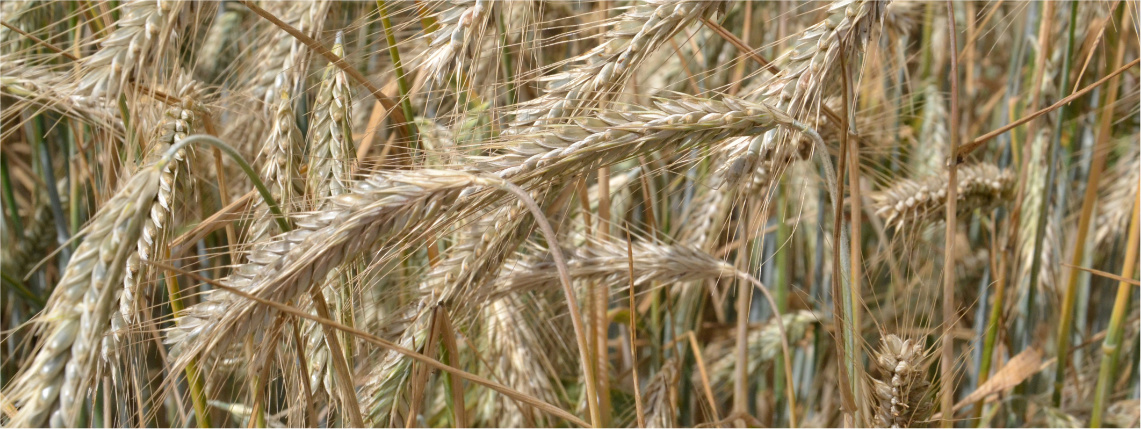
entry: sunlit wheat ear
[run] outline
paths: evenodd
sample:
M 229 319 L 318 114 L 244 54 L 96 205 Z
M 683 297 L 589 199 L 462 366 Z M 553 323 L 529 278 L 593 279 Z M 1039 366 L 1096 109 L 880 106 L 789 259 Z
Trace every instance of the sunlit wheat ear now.
M 261 172 L 261 178 L 268 186 L 271 194 L 281 207 L 283 213 L 290 214 L 299 209 L 299 201 L 303 193 L 303 178 L 300 171 L 304 146 L 301 132 L 297 126 L 292 105 L 292 99 L 284 75 L 279 75 L 277 90 L 279 99 L 275 105 L 272 130 L 267 143 L 263 147 L 264 163 Z M 255 213 L 255 220 L 251 225 L 249 241 L 254 243 L 262 241 L 280 232 L 266 204 L 261 203 Z
M 681 149 L 700 143 L 717 142 L 734 137 L 755 136 L 778 127 L 796 128 L 796 122 L 781 111 L 763 103 L 754 103 L 728 98 L 720 101 L 696 98 L 685 98 L 677 100 L 661 100 L 656 103 L 657 109 L 635 108 L 626 112 L 610 111 L 600 112 L 596 117 L 586 118 L 562 126 L 552 127 L 552 131 L 534 136 L 518 136 L 508 154 L 490 159 L 487 165 L 501 177 L 518 181 L 545 175 L 566 174 L 568 165 L 609 165 L 646 150 Z
M 140 292 L 139 288 L 154 281 L 154 271 L 147 262 L 165 259 L 166 243 L 171 235 L 171 222 L 179 192 L 190 185 L 190 166 L 193 154 L 191 148 L 184 148 L 175 153 L 172 160 L 164 165 L 159 180 L 159 190 L 153 202 L 145 210 L 149 212 L 137 244 L 137 251 L 129 257 L 124 277 L 122 294 L 119 301 L 121 315 L 127 323 L 132 323 L 139 309 L 136 304 L 136 298 Z M 182 87 L 178 93 L 182 99 L 182 105 L 173 107 L 165 112 L 158 138 L 152 148 L 153 157 L 161 156 L 172 146 L 193 133 L 197 116 L 195 110 L 202 107 L 195 105 L 197 96 L 195 92 L 196 82 L 191 81 Z
M 873 376 L 869 373 L 874 403 L 872 413 L 873 424 L 877 427 L 886 428 L 903 428 L 921 425 L 930 414 L 932 407 L 931 385 L 927 379 L 927 369 L 930 357 L 919 340 L 904 340 L 893 334 L 881 338 L 881 345 L 872 355 L 879 375 Z
M 571 60 L 573 65 L 570 70 L 546 79 L 550 82 L 545 95 L 523 104 L 516 112 L 516 121 L 521 128 L 514 131 L 533 132 L 538 130 L 538 126 L 560 123 L 579 116 L 583 110 L 603 100 L 611 94 L 619 91 L 644 60 L 686 26 L 724 6 L 721 1 L 699 1 L 653 0 L 629 9 L 622 15 L 613 20 L 613 28 L 606 33 L 605 40 L 596 47 Z
M 493 367 L 488 369 L 506 385 L 527 394 L 553 404 L 558 404 L 559 400 L 549 372 L 540 362 L 543 346 L 533 321 L 527 319 L 527 314 L 536 311 L 526 306 L 535 304 L 525 296 L 495 300 L 483 309 L 481 323 L 485 325 L 486 332 L 483 353 Z M 494 392 L 488 392 L 480 397 L 476 417 L 477 421 L 487 426 L 502 427 L 546 426 L 550 423 L 544 413 L 536 413 L 529 407 L 523 406 Z
M 330 63 L 325 70 L 314 108 L 314 115 L 310 130 L 308 158 L 307 187 L 307 197 L 318 205 L 315 207 L 320 209 L 327 197 L 339 195 L 348 191 L 351 181 L 350 170 L 355 154 L 351 131 L 351 91 L 346 73 Z M 343 34 L 338 32 L 332 52 L 339 57 L 344 57 Z
M 221 282 L 262 298 L 283 302 L 294 300 L 316 282 L 322 281 L 330 271 L 345 260 L 367 251 L 372 251 L 386 238 L 437 214 L 439 209 L 450 206 L 462 189 L 485 182 L 466 173 L 434 170 L 416 170 L 396 173 L 380 173 L 358 182 L 353 192 L 329 199 L 330 205 L 321 211 L 294 217 L 295 229 L 272 240 L 256 244 L 250 252 L 247 263 L 236 266 L 233 273 Z M 203 302 L 188 308 L 178 327 L 169 332 L 167 341 L 173 344 L 172 353 L 184 357 L 210 350 L 223 350 L 227 344 L 266 325 L 273 313 L 270 309 L 248 305 L 244 300 L 226 292 L 211 292 Z
M 776 323 L 770 323 L 759 329 L 753 329 L 748 333 L 747 354 L 748 358 L 747 367 L 749 374 L 756 374 L 764 364 L 770 363 L 781 354 L 781 341 L 779 329 Z M 726 389 L 733 384 L 732 379 L 735 370 L 736 356 L 733 350 L 734 344 L 732 339 L 726 339 L 717 343 L 717 347 L 712 347 L 706 351 L 707 360 L 711 377 L 710 383 L 714 386 L 722 386 Z M 808 332 L 808 327 L 819 320 L 818 316 L 812 312 L 804 310 L 785 314 L 781 316 L 786 329 L 786 333 L 791 346 L 796 342 L 802 340 Z M 697 374 L 693 374 L 694 383 L 702 383 Z
M 123 123 L 118 118 L 117 110 L 105 105 L 86 103 L 79 97 L 72 97 L 69 87 L 70 83 L 68 73 L 56 71 L 49 67 L 38 65 L 30 65 L 19 62 L 5 61 L 4 72 L 0 79 L 0 92 L 18 101 L 14 103 L 5 102 L 5 111 L 21 111 L 26 107 L 57 112 L 70 118 L 118 133 L 123 133 Z M 9 134 L 14 127 L 6 127 L 4 134 Z
M 878 216 L 884 219 L 885 223 L 900 228 L 909 228 L 918 227 L 941 219 L 944 215 L 942 208 L 946 202 L 947 190 L 947 178 L 945 173 L 916 180 L 904 179 L 896 181 L 890 188 L 871 195 Z M 1009 170 L 1002 170 L 991 164 L 960 165 L 958 175 L 958 211 L 962 214 L 969 213 L 974 210 L 992 208 L 1006 203 L 1013 190 L 1014 176 Z
M 802 31 L 792 50 L 778 60 L 782 71 L 762 84 L 755 97 L 764 100 L 799 121 L 810 123 L 821 114 L 820 105 L 829 98 L 840 93 L 845 76 L 841 72 L 841 55 L 853 80 L 861 66 L 863 53 L 870 34 L 881 25 L 889 0 L 837 0 L 828 7 L 829 15 L 825 20 Z M 779 160 L 792 159 L 798 154 L 801 159 L 806 159 L 809 152 L 801 149 L 787 131 L 769 133 L 751 144 L 760 150 L 751 150 L 730 163 L 735 167 L 722 173 L 726 183 L 732 185 L 741 184 L 758 166 L 771 170 L 761 173 L 778 177 L 784 166 Z M 775 161 L 759 164 L 758 159 Z
M 29 366 L 19 373 L 5 392 L 5 396 L 17 404 L 18 411 L 9 424 L 16 427 L 33 427 L 37 426 L 72 427 L 82 405 L 88 401 L 102 342 L 113 306 L 113 299 L 119 290 L 126 260 L 140 234 L 149 204 L 158 192 L 160 171 L 157 167 L 148 167 L 133 176 L 89 223 L 86 235 L 78 246 L 40 317 L 41 323 L 36 328 L 45 339 Z
M 468 71 L 480 42 L 479 38 L 488 30 L 489 20 L 493 13 L 492 9 L 497 4 L 483 0 L 458 0 L 448 2 L 449 8 L 435 14 L 437 29 L 426 36 L 430 38 L 428 49 L 425 53 L 426 57 L 421 66 L 427 71 L 435 86 L 440 87 L 446 86 L 453 70 Z
M 123 3 L 119 11 L 121 17 L 112 33 L 100 42 L 100 50 L 82 60 L 82 78 L 78 83 L 78 93 L 97 99 L 102 98 L 106 101 L 114 101 L 123 87 L 130 81 L 136 78 L 135 73 L 141 68 L 150 63 L 150 57 L 156 54 L 151 50 L 166 45 L 177 18 L 190 3 L 177 1 L 161 1 L 137 0 Z
M 246 78 L 244 74 L 242 79 L 250 82 L 249 89 L 254 98 L 262 100 L 271 115 L 276 108 L 280 94 L 276 88 L 285 87 L 292 92 L 298 91 L 298 84 L 301 77 L 307 73 L 311 52 L 295 38 L 275 26 L 266 23 L 263 34 L 259 38 L 252 54 L 252 65 L 247 69 L 239 68 L 238 72 L 252 75 Z M 315 2 L 267 2 L 262 6 L 275 16 L 305 34 L 312 36 L 323 28 L 323 19 L 330 4 L 326 0 Z M 284 84 L 278 81 L 284 74 Z
M 404 355 L 393 351 L 383 350 L 378 365 L 373 366 L 362 382 L 366 387 L 360 391 L 358 399 L 366 419 L 371 425 L 388 426 L 392 424 L 390 420 L 401 413 L 403 407 L 406 407 L 405 391 L 412 374 L 412 360 Z M 404 325 L 396 344 L 407 349 L 420 352 L 426 343 L 434 313 L 431 300 L 425 300 L 410 309 L 403 319 L 394 322 Z

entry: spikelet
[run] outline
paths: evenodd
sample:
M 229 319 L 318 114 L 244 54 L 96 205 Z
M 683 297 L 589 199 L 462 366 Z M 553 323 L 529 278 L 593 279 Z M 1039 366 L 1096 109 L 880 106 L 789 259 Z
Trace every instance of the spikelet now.
M 42 322 L 37 328 L 45 340 L 37 351 L 32 363 L 16 376 L 4 395 L 15 403 L 19 410 L 8 424 L 14 427 L 33 427 L 38 426 L 73 427 L 81 405 L 90 397 L 93 377 L 115 297 L 121 283 L 126 260 L 141 232 L 148 206 L 159 190 L 160 167 L 149 167 L 134 175 L 124 187 L 94 217 L 87 228 L 87 233 L 70 260 L 40 317 Z
M 947 178 L 946 172 L 937 176 L 931 176 L 917 180 L 904 179 L 896 182 L 888 189 L 871 194 L 878 217 L 884 218 L 885 224 L 899 228 L 916 227 L 942 219 L 944 215 L 942 208 L 946 201 L 946 190 Z M 958 173 L 958 210 L 961 216 L 976 209 L 985 210 L 1006 202 L 1013 190 L 1014 176 L 1009 171 L 1000 169 L 992 164 L 980 163 L 979 164 L 959 166 Z
M 929 356 L 920 340 L 903 340 L 892 333 L 881 338 L 881 347 L 872 355 L 879 375 L 870 378 L 874 403 L 871 414 L 874 427 L 885 428 L 904 428 L 919 425 L 929 416 L 932 405 L 929 395 L 930 383 L 926 378 Z

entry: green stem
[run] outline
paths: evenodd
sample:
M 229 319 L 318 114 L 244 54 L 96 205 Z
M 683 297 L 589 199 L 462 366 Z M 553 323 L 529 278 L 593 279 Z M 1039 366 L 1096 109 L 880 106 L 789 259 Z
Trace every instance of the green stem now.
M 282 232 L 292 231 L 290 224 L 268 189 L 250 165 L 234 148 L 218 138 L 207 135 L 196 134 L 183 139 L 168 149 L 159 162 L 164 164 L 172 161 L 175 154 L 191 143 L 204 143 L 216 148 L 223 152 L 239 165 L 258 191 L 275 217 L 277 223 Z
M 508 97 L 507 104 L 513 104 L 517 102 L 516 82 L 513 75 L 513 61 L 508 43 L 509 42 L 507 29 L 502 19 L 498 19 L 498 27 L 501 38 L 500 43 L 505 82 L 507 82 Z
M 777 188 L 778 193 L 776 207 L 777 215 L 776 260 L 775 290 L 774 295 L 777 301 L 775 304 L 778 310 L 777 318 L 782 317 L 787 309 L 788 284 L 791 279 L 791 268 L 789 255 L 791 251 L 789 247 L 790 229 L 788 225 L 779 214 L 783 211 L 788 203 L 788 192 L 785 181 L 782 177 Z M 783 354 L 775 359 L 774 386 L 774 392 L 782 392 L 785 388 L 783 379 L 791 375 L 786 373 L 791 370 L 784 360 Z M 776 409 L 780 409 L 781 395 L 775 395 Z
M 209 414 L 203 379 L 199 370 L 197 358 L 191 358 L 185 369 L 185 373 L 195 413 L 197 423 L 199 428 L 208 428 L 213 427 Z M 170 304 L 174 320 L 179 321 L 185 307 L 183 303 L 179 283 L 175 273 L 169 273 L 166 282 L 170 299 Z
M 1136 287 L 1123 280 L 1119 285 L 1114 306 L 1106 336 L 1102 348 L 1104 354 L 1099 371 L 1090 424 L 1094 428 L 1101 427 L 1106 400 L 1110 393 L 1111 386 L 1118 377 L 1116 373 L 1125 321 L 1128 311 L 1132 289 Z M 1141 190 L 1135 198 L 1134 207 L 1127 243 L 1125 260 L 1122 268 L 1121 277 L 1132 278 L 1137 261 L 1138 254 L 1139 218 L 1141 214 Z
M 14 289 L 16 293 L 29 300 L 35 309 L 42 309 L 46 303 L 45 299 L 37 295 L 27 288 L 19 278 L 11 276 L 8 272 L 0 272 L 0 276 L 5 284 Z
M 23 240 L 23 231 L 25 231 L 15 200 L 9 170 L 7 158 L 0 155 L 0 185 L 3 189 L 3 201 L 17 236 Z
M 414 116 L 409 95 L 409 89 L 402 63 L 387 9 L 385 0 L 377 0 L 377 4 L 390 56 L 393 62 L 394 67 L 397 80 L 399 101 L 410 131 L 411 131 L 412 149 L 418 149 L 417 137 L 418 133 L 414 121 Z
M 1055 407 L 1060 407 L 1063 388 L 1069 355 L 1071 333 L 1073 324 L 1074 308 L 1077 292 L 1078 270 L 1071 268 L 1068 272 L 1058 329 L 1057 344 L 1057 362 L 1052 400 Z M 1106 132 L 1098 137 L 1088 174 L 1086 189 L 1080 214 L 1074 252 L 1072 256 L 1071 264 L 1080 265 L 1085 252 L 1086 239 L 1089 229 L 1097 196 L 1098 185 L 1105 161 L 1107 146 L 1110 140 Z M 1062 83 L 1060 88 L 1069 88 L 1069 74 L 1075 34 L 1078 1 L 1071 1 L 1070 27 L 1062 71 Z M 1062 106 L 1059 111 L 1054 131 L 1054 144 L 1058 146 L 1067 106 Z M 1117 86 L 1112 84 L 1105 89 L 1109 92 L 1103 100 L 1104 103 L 1114 103 Z M 1046 212 L 1039 215 L 1045 218 Z

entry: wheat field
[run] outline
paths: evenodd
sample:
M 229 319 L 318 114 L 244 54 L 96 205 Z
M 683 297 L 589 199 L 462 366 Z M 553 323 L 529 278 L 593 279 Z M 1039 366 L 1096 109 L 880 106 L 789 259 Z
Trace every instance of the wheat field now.
M 1141 409 L 1138 279 L 1141 3 L 1134 1 L 571 1 L 10 1 L 0 2 L 0 186 L 3 288 L 0 309 L 0 425 L 16 427 L 1138 427 Z

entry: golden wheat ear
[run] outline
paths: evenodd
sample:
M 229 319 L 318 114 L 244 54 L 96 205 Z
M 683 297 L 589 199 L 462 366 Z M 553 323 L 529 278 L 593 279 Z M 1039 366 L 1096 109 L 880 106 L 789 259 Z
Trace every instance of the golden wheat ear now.
M 921 341 L 914 339 L 905 340 L 893 334 L 889 334 L 881 338 L 880 347 L 872 355 L 877 372 L 869 373 L 873 396 L 872 422 L 876 427 L 887 428 L 901 428 L 912 427 L 925 421 L 932 409 L 931 384 L 926 378 L 929 354 L 924 348 Z

